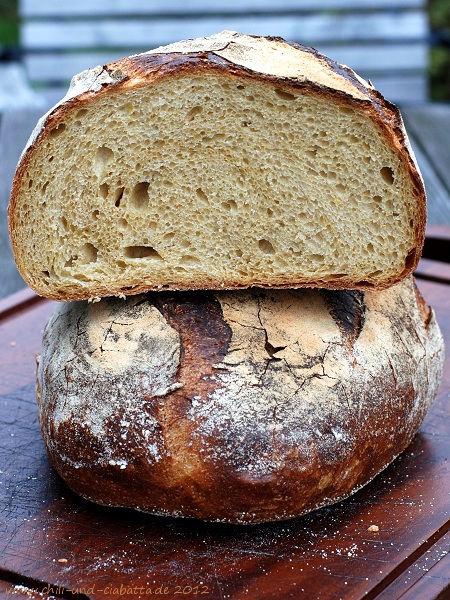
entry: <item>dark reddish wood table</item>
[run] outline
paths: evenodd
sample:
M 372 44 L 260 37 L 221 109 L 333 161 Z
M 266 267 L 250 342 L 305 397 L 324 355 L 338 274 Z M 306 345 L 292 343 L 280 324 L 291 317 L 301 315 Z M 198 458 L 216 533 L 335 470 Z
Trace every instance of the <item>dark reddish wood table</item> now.
M 102 508 L 76 497 L 52 471 L 43 446 L 36 417 L 34 377 L 36 352 L 39 348 L 43 327 L 55 304 L 23 291 L 0 302 L 0 597 L 104 599 L 158 597 L 199 597 L 211 599 L 343 599 L 376 598 L 385 600 L 450 599 L 450 358 L 446 362 L 444 377 L 437 400 L 410 447 L 371 484 L 346 501 L 292 521 L 248 527 L 237 527 L 154 517 L 133 512 Z M 424 296 L 434 308 L 450 349 L 450 266 L 435 261 L 450 257 L 449 230 L 441 230 L 428 238 L 418 282 Z

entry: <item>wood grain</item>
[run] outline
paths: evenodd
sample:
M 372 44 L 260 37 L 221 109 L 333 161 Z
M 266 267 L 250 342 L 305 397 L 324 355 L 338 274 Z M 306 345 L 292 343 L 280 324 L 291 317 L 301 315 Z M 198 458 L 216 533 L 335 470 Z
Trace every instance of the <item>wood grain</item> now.
M 71 76 L 83 69 L 112 61 L 120 57 L 144 51 L 182 39 L 212 35 L 225 29 L 260 35 L 274 35 L 313 46 L 335 60 L 349 65 L 365 78 L 370 78 L 381 92 L 392 101 L 408 104 L 425 103 L 428 97 L 427 72 L 428 25 L 424 0 L 365 0 L 363 7 L 357 0 L 321 0 L 320 5 L 312 0 L 282 0 L 275 2 L 268 0 L 221 0 L 214 3 L 203 0 L 172 0 L 169 10 L 164 0 L 157 0 L 147 3 L 137 0 L 96 1 L 82 0 L 76 3 L 62 3 L 55 0 L 20 0 L 20 12 L 22 16 L 21 35 L 25 66 L 31 81 L 40 87 L 47 99 L 56 102 L 63 94 Z
M 404 112 L 405 122 L 409 132 L 418 143 L 423 153 L 427 156 L 435 171 L 436 175 L 447 192 L 450 196 L 450 172 L 449 168 L 450 156 L 450 139 L 448 134 L 450 119 L 450 105 L 434 103 L 424 107 L 412 107 Z
M 20 0 L 20 8 L 23 15 L 36 17 L 41 16 L 56 16 L 105 15 L 127 15 L 134 13 L 158 14 L 167 10 L 167 0 L 154 0 L 150 3 L 143 4 L 142 0 L 115 0 L 113 4 L 110 0 L 96 0 L 94 4 L 91 0 L 79 0 L 75 3 L 62 3 L 58 0 L 41 0 L 37 2 L 33 0 Z M 210 13 L 237 13 L 257 11 L 272 12 L 281 12 L 289 10 L 306 11 L 317 10 L 317 0 L 288 0 L 279 0 L 275 3 L 271 0 L 228 0 L 224 2 L 207 3 L 203 0 L 189 0 L 189 7 L 190 11 L 203 14 L 205 10 Z M 364 10 L 387 8 L 423 8 L 425 0 L 364 0 Z M 361 0 L 320 0 L 320 10 L 334 9 L 338 10 L 361 9 Z M 186 0 L 172 0 L 170 4 L 170 13 L 175 14 L 186 14 Z

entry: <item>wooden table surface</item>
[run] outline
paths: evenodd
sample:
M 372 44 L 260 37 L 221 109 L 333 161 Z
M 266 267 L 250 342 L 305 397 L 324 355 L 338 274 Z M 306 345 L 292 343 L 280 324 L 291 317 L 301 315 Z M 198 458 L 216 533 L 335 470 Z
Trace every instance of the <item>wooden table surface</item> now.
M 174 598 L 199 596 L 210 599 L 343 599 L 376 598 L 384 600 L 450 598 L 450 357 L 446 361 L 444 377 L 437 400 L 409 448 L 369 485 L 348 500 L 292 521 L 254 526 L 230 526 L 148 516 L 137 512 L 103 508 L 76 497 L 53 472 L 46 455 L 36 417 L 34 377 L 36 353 L 39 349 L 43 327 L 55 304 L 38 298 L 26 290 L 0 301 L 0 587 L 1 597 L 104 599 L 158 597 Z M 435 309 L 447 343 L 450 348 L 450 267 L 432 259 L 449 251 L 441 245 L 441 228 L 437 240 L 427 240 L 426 254 L 432 257 L 422 261 L 418 283 L 425 297 Z M 449 229 L 443 230 L 446 237 L 450 239 Z

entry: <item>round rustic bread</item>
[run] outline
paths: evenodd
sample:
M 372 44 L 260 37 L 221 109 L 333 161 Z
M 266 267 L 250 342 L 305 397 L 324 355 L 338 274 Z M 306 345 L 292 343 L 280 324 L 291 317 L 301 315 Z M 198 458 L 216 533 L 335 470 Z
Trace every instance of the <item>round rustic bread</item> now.
M 308 48 L 276 38 L 250 36 L 227 31 L 207 38 L 188 40 L 92 69 L 75 77 L 67 96 L 40 121 L 22 156 L 13 182 L 9 212 L 11 242 L 17 266 L 26 282 L 39 294 L 59 300 L 78 300 L 162 290 L 318 287 L 334 289 L 363 289 L 388 287 L 406 277 L 416 268 L 424 241 L 426 210 L 425 189 L 398 109 L 349 69 Z
M 443 341 L 432 310 L 426 305 L 411 278 L 382 291 L 276 290 L 153 292 L 125 299 L 111 298 L 97 303 L 79 302 L 59 304 L 45 329 L 37 373 L 39 417 L 48 453 L 58 473 L 79 495 L 104 505 L 130 507 L 151 513 L 241 524 L 287 519 L 341 500 L 365 485 L 405 449 L 418 429 L 437 392 L 443 363 Z

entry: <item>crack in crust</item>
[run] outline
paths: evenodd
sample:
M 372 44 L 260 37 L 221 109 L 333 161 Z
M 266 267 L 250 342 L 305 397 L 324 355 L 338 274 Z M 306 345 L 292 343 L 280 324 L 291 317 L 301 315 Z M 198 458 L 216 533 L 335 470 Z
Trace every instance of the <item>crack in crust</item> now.
M 368 482 L 406 447 L 419 427 L 436 394 L 442 371 L 443 352 L 442 339 L 432 311 L 425 328 L 422 309 L 411 279 L 382 292 L 321 292 L 313 290 L 223 292 L 151 293 L 122 301 L 109 299 L 94 305 L 79 303 L 59 305 L 45 332 L 38 372 L 39 418 L 49 454 L 58 471 L 78 494 L 103 504 L 132 507 L 152 513 L 238 523 L 252 523 L 290 518 L 345 498 Z

